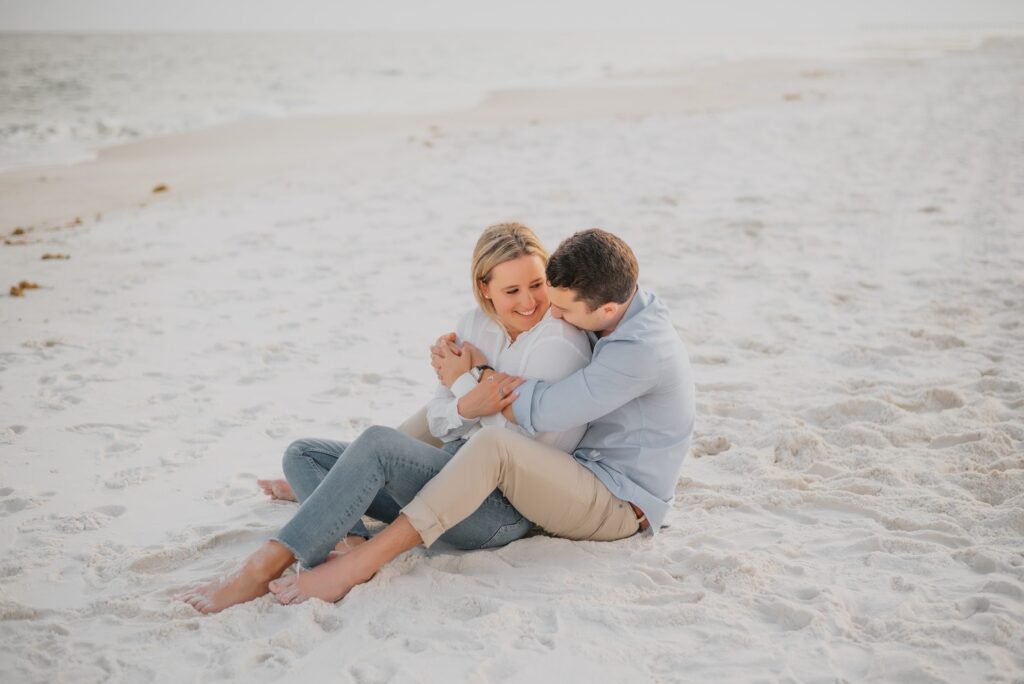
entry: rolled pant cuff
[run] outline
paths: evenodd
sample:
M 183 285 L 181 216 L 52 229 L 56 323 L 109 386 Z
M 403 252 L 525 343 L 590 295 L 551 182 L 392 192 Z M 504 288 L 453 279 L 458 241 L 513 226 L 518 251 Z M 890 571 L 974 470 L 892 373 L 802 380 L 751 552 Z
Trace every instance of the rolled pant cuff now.
M 429 547 L 448 529 L 437 515 L 418 495 L 401 510 L 415 530 L 419 533 L 425 547 Z
M 274 536 L 269 539 L 277 542 L 283 546 L 292 553 L 292 554 L 301 565 L 306 568 L 313 568 L 307 561 L 308 556 L 306 557 L 302 554 L 290 543 L 284 540 L 279 536 Z

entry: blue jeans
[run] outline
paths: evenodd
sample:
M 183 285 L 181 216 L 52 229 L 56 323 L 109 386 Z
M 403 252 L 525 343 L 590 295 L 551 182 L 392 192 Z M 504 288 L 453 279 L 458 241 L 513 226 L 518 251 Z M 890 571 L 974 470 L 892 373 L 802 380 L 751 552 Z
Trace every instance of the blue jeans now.
M 452 442 L 439 449 L 388 427 L 372 426 L 351 443 L 310 439 L 297 440 L 288 447 L 283 460 L 284 473 L 300 504 L 299 510 L 274 538 L 285 546 L 308 568 L 322 563 L 338 542 L 349 534 L 370 536 L 360 518 L 364 514 L 387 523 L 393 522 L 401 510 L 448 462 L 465 440 Z M 473 514 L 444 533 L 439 539 L 459 549 L 478 549 L 500 547 L 525 536 L 533 525 L 496 489 L 490 494 Z

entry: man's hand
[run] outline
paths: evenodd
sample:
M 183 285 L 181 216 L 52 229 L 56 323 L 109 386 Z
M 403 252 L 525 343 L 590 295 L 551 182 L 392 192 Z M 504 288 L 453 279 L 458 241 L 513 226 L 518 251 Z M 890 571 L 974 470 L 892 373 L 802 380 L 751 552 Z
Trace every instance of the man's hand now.
M 470 419 L 496 414 L 502 411 L 513 403 L 519 394 L 513 390 L 524 382 L 524 378 L 509 375 L 505 373 L 493 373 L 483 380 L 472 390 L 461 398 L 458 403 L 458 412 L 463 418 Z

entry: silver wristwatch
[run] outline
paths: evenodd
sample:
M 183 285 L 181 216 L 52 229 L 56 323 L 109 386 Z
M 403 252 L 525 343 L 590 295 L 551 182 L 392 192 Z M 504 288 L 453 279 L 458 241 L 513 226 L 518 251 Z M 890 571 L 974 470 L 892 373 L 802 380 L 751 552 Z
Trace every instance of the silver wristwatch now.
M 480 382 L 482 375 L 484 370 L 494 370 L 491 366 L 484 364 L 473 367 L 468 371 L 476 381 Z

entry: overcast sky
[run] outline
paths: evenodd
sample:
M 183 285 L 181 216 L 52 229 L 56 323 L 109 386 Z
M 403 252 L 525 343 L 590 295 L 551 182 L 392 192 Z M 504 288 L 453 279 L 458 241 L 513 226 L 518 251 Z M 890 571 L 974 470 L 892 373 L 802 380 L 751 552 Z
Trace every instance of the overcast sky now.
M 616 2 L 601 0 L 401 0 L 0 0 L 0 31 L 275 31 L 396 29 L 465 30 L 491 29 L 594 30 L 626 29 L 647 30 L 708 31 L 848 30 L 865 25 L 953 25 L 958 26 L 1024 24 L 1024 0 L 635 0 Z

